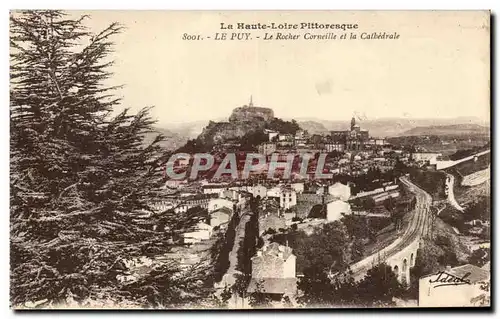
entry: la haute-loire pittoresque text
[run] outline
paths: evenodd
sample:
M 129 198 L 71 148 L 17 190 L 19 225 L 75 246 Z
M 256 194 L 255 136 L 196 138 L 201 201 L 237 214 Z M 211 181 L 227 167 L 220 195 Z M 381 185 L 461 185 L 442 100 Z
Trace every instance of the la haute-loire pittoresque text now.
M 358 24 L 349 24 L 341 23 L 343 24 L 334 23 L 328 24 L 330 23 L 305 22 L 299 23 L 256 23 L 252 24 L 244 23 L 228 24 L 221 22 L 220 27 L 221 30 L 231 30 L 235 29 L 246 30 L 264 30 L 268 29 L 273 30 L 286 30 L 309 29 L 313 30 L 316 29 L 343 30 L 344 31 L 349 30 L 358 29 Z

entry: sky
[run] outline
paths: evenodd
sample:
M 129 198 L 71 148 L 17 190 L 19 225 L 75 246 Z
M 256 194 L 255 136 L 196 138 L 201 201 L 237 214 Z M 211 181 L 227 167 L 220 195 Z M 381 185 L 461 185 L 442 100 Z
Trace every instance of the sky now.
M 252 94 L 254 105 L 272 108 L 278 118 L 316 118 L 324 120 L 349 120 L 355 112 L 369 119 L 388 117 L 431 118 L 445 118 L 473 116 L 486 120 L 490 117 L 489 84 L 489 12 L 456 12 L 351 12 L 315 11 L 297 12 L 105 11 L 71 12 L 71 15 L 89 14 L 92 18 L 85 23 L 91 31 L 97 32 L 113 22 L 120 22 L 127 28 L 114 38 L 115 48 L 112 84 L 123 84 L 124 88 L 117 93 L 123 97 L 123 107 L 128 107 L 135 111 L 146 106 L 154 106 L 153 115 L 161 124 L 178 123 L 225 118 L 229 116 L 234 108 L 247 104 Z M 308 21 L 322 23 L 358 23 L 356 34 L 378 32 L 397 33 L 401 36 L 396 40 L 284 40 L 214 41 L 215 32 L 251 32 L 252 37 L 276 31 L 220 30 L 220 23 L 299 23 Z M 344 31 L 306 30 L 291 30 L 302 37 L 305 33 L 324 34 L 330 32 L 340 35 Z M 203 36 L 206 40 L 190 41 L 181 39 L 184 33 Z

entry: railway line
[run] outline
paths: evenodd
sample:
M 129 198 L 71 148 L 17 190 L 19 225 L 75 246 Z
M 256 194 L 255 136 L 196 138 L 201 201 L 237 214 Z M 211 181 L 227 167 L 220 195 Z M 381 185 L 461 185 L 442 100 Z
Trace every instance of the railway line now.
M 405 176 L 399 179 L 408 189 L 416 195 L 416 205 L 409 224 L 402 236 L 395 240 L 394 242 L 351 266 L 352 271 L 356 280 L 362 278 L 367 271 L 380 261 L 389 259 L 407 247 L 411 245 L 416 241 L 420 240 L 421 236 L 425 234 L 430 225 L 430 209 L 432 201 L 432 197 L 423 190 L 408 180 Z

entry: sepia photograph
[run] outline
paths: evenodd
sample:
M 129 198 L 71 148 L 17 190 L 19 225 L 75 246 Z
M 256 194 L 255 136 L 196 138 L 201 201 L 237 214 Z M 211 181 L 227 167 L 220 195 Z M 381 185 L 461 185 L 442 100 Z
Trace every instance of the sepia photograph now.
M 490 11 L 309 11 L 11 10 L 9 14 L 10 198 L 10 307 L 14 310 L 106 309 L 191 310 L 319 309 L 458 308 L 491 309 L 491 170 Z

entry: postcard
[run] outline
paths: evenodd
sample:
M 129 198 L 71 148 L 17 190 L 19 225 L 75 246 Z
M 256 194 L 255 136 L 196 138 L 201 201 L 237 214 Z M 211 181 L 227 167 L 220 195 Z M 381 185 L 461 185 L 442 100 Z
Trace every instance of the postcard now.
M 12 10 L 10 14 L 10 303 L 15 310 L 64 309 L 286 309 L 475 307 L 482 310 L 490 307 L 491 249 L 490 11 L 112 11 Z

